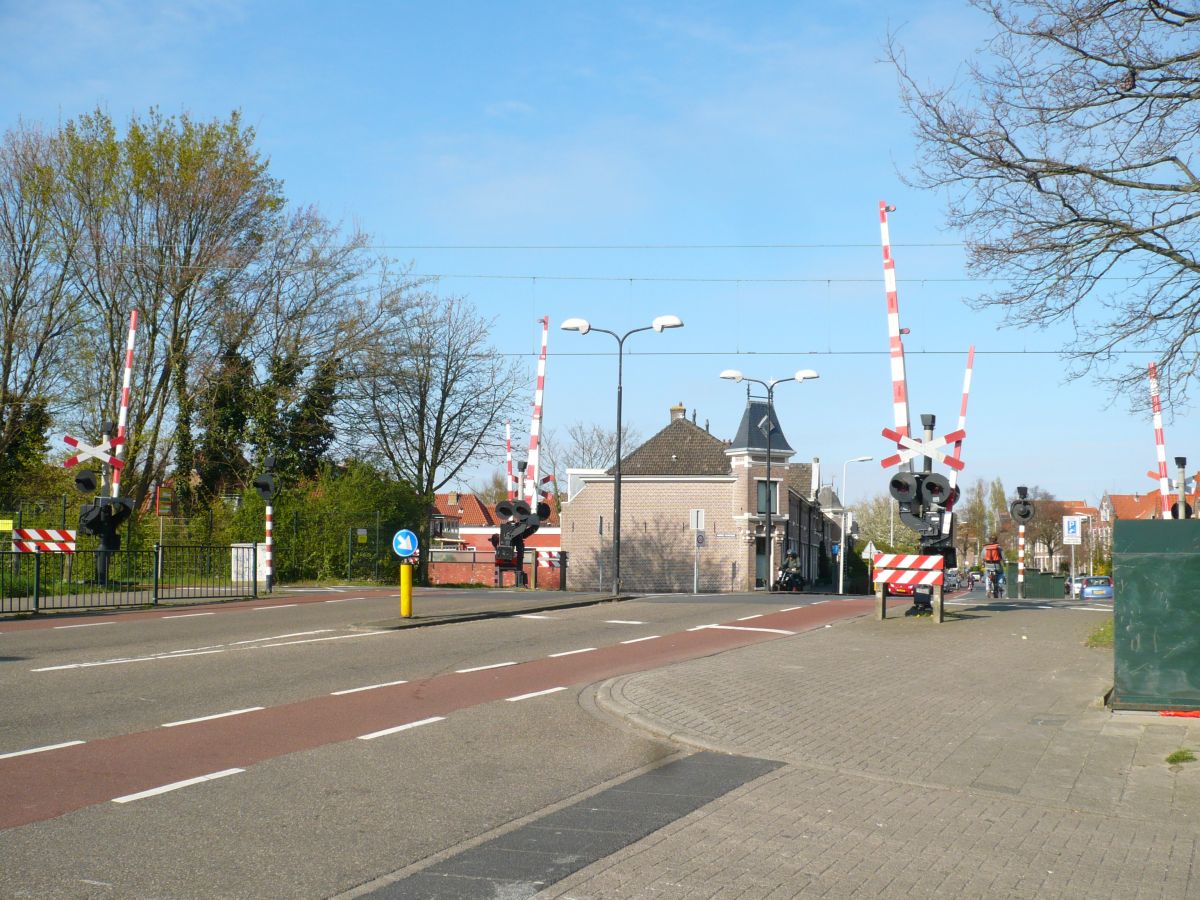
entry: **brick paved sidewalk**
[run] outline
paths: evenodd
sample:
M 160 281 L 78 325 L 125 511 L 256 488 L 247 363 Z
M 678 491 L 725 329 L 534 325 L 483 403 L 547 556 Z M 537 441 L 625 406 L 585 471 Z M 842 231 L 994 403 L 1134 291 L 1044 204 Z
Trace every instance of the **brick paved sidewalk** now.
M 1100 700 L 1111 683 L 1112 653 L 1083 647 L 1084 638 L 1103 616 L 1076 610 L 1002 610 L 965 608 L 941 626 L 927 619 L 853 620 L 813 632 L 612 680 L 600 688 L 599 705 L 635 725 L 695 746 L 784 761 L 788 764 L 553 886 L 538 897 L 593 898 L 857 896 L 1034 897 L 1194 897 L 1200 894 L 1200 763 L 1170 768 L 1164 758 L 1182 745 L 1200 751 L 1200 722 L 1145 715 L 1111 715 Z

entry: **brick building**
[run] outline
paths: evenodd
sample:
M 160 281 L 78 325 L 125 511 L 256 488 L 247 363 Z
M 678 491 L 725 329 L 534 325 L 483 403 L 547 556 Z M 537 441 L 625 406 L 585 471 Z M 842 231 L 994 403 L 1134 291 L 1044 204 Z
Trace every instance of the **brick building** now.
M 798 552 L 803 576 L 810 584 L 815 577 L 820 544 L 828 548 L 831 524 L 821 513 L 813 492 L 814 466 L 789 462 L 794 453 L 771 409 L 771 487 L 766 480 L 766 438 L 761 426 L 769 420 L 766 400 L 749 399 L 733 441 L 723 441 L 688 419 L 683 405 L 670 408 L 669 424 L 622 460 L 622 589 L 641 591 L 692 591 L 696 573 L 700 592 L 749 590 L 764 585 L 767 577 L 764 529 L 767 498 L 771 497 L 776 566 L 789 549 Z M 612 589 L 613 470 L 568 470 L 568 496 L 562 512 L 562 547 L 569 553 L 572 585 L 580 589 Z M 704 546 L 697 551 L 690 511 L 704 511 Z

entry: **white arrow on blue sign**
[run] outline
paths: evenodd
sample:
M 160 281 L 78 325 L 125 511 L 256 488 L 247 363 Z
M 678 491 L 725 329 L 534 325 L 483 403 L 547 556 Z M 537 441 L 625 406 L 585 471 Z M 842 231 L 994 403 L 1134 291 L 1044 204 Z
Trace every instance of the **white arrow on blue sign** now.
M 394 535 L 392 544 L 394 552 L 401 558 L 406 558 L 410 557 L 416 553 L 419 547 L 417 535 L 411 531 L 406 529 L 402 529 Z

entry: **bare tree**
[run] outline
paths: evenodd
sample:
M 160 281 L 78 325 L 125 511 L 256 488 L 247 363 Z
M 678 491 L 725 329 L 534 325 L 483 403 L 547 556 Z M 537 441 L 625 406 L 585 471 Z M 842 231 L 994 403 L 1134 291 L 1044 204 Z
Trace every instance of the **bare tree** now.
M 1068 508 L 1047 491 L 1034 485 L 1029 492 L 1029 498 L 1034 501 L 1035 516 L 1026 526 L 1027 551 L 1032 554 L 1039 546 L 1043 548 L 1048 560 L 1053 558 L 1063 546 L 1062 524 L 1063 516 L 1069 513 Z
M 1112 366 L 1115 354 L 1142 349 L 1158 360 L 1164 394 L 1182 403 L 1198 373 L 1200 320 L 1200 180 L 1193 166 L 1200 146 L 1200 8 L 1193 2 L 1106 0 L 969 0 L 990 18 L 995 31 L 979 61 L 971 63 L 961 84 L 932 88 L 921 84 L 894 35 L 887 51 L 899 74 L 902 99 L 912 117 L 924 157 L 911 179 L 918 186 L 941 190 L 949 196 L 949 223 L 967 232 L 970 268 L 976 275 L 1000 279 L 1005 286 L 979 298 L 976 305 L 1000 307 L 1011 325 L 1039 327 L 1068 320 L 1078 337 L 1064 349 L 1076 375 L 1089 373 L 1143 407 L 1145 359 Z
M 363 451 L 383 462 L 395 476 L 411 485 L 424 510 L 415 528 L 426 546 L 435 491 L 453 480 L 469 463 L 478 461 L 477 453 L 494 440 L 496 426 L 512 414 L 518 396 L 528 385 L 515 364 L 496 354 L 489 343 L 492 322 L 480 317 L 470 303 L 460 297 L 443 298 L 427 292 L 397 290 L 386 292 L 380 302 L 381 322 L 377 340 L 354 355 L 351 383 L 358 386 L 348 393 L 345 415 L 354 419 L 360 431 Z
M 543 438 L 543 452 L 547 457 L 549 464 L 548 469 L 558 477 L 563 476 L 567 468 L 586 468 L 607 469 L 616 464 L 616 428 L 607 428 L 599 425 L 576 422 L 567 426 L 565 442 L 556 432 L 552 434 L 549 441 Z M 627 455 L 641 443 L 640 433 L 636 429 L 622 425 L 622 454 Z

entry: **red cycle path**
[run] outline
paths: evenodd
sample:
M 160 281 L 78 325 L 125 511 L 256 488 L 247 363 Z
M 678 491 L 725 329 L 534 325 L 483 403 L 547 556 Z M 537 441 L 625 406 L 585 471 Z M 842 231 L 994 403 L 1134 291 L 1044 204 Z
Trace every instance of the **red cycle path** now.
M 630 644 L 618 644 L 572 655 L 538 659 L 501 668 L 452 674 L 339 696 L 322 696 L 226 718 L 122 735 L 63 748 L 0 760 L 0 830 L 60 816 L 70 811 L 180 781 L 350 739 L 403 724 L 450 713 L 460 709 L 546 689 L 588 683 L 781 637 L 771 632 L 701 628 Z M 870 611 L 873 598 L 819 604 L 726 624 L 735 629 L 766 628 L 800 632 Z

